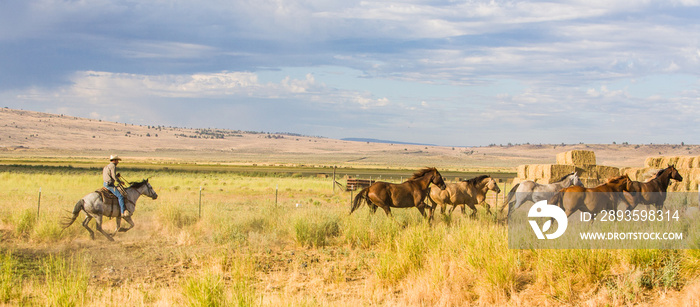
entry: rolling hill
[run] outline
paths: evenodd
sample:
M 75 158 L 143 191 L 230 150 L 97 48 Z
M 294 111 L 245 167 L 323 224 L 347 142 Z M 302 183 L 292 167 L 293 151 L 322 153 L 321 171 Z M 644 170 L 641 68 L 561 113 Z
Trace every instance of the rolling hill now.
M 361 141 L 302 136 L 290 134 L 251 132 L 221 129 L 205 129 L 136 125 L 30 111 L 1 108 L 0 113 L 0 159 L 30 158 L 35 157 L 52 158 L 81 157 L 87 159 L 100 159 L 112 153 L 139 160 L 182 161 L 197 163 L 222 163 L 284 165 L 295 164 L 379 168 L 409 168 L 431 166 L 454 169 L 475 169 L 512 171 L 518 164 L 535 163 L 554 163 L 556 153 L 574 149 L 595 150 L 598 164 L 616 166 L 641 166 L 647 156 L 670 155 L 700 155 L 700 146 L 692 145 L 577 144 L 573 145 L 528 145 L 473 147 L 450 147 L 427 145 L 370 142 L 365 139 Z

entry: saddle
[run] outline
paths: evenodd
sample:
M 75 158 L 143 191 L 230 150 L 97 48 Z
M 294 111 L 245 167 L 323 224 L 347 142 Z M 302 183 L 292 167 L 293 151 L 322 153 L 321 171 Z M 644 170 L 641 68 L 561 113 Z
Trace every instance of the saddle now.
M 97 193 L 101 196 L 104 206 L 113 210 L 116 206 L 116 211 L 120 211 L 119 206 L 118 198 L 111 191 L 104 187 L 102 187 L 102 188 L 95 191 Z

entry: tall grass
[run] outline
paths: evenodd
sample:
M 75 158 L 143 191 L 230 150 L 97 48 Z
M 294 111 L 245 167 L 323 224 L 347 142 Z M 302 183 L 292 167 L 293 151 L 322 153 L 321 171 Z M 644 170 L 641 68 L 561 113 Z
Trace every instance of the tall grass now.
M 257 299 L 255 288 L 251 284 L 251 279 L 254 274 L 254 265 L 249 258 L 234 254 L 232 255 L 224 255 L 212 260 L 214 265 L 192 276 L 185 278 L 181 286 L 184 295 L 188 306 L 255 306 Z
M 324 247 L 328 245 L 331 239 L 340 235 L 340 220 L 338 216 L 317 213 L 301 217 L 297 217 L 294 222 L 293 226 L 296 240 L 303 246 L 320 247 Z
M 12 303 L 16 303 L 20 300 L 23 286 L 21 282 L 16 282 L 21 279 L 17 271 L 18 262 L 13 257 L 12 252 L 8 250 L 0 255 L 0 303 L 7 304 Z
M 51 306 L 73 306 L 84 305 L 88 299 L 88 273 L 85 264 L 85 260 L 80 257 L 71 256 L 66 258 L 59 255 L 51 255 L 44 260 L 45 289 L 46 305 Z
M 120 293 L 136 290 L 123 286 L 108 287 L 89 283 L 87 276 L 100 275 L 103 266 L 86 266 L 84 257 L 68 256 L 55 250 L 84 248 L 106 252 L 119 248 L 138 250 L 164 250 L 163 255 L 149 259 L 157 271 L 178 268 L 168 281 L 143 279 L 138 295 L 148 298 L 148 304 L 175 304 L 205 306 L 252 306 L 270 303 L 280 305 L 336 305 L 355 304 L 421 305 L 525 305 L 532 303 L 551 305 L 575 305 L 592 297 L 598 297 L 594 304 L 606 305 L 649 304 L 661 293 L 687 290 L 687 285 L 697 281 L 700 270 L 700 253 L 696 250 L 513 250 L 508 248 L 507 226 L 495 223 L 482 210 L 475 220 L 456 212 L 450 217 L 438 217 L 429 225 L 414 208 L 393 210 L 394 217 L 387 217 L 382 211 L 369 215 L 367 207 L 348 216 L 349 193 L 331 194 L 329 181 L 315 178 L 256 177 L 210 172 L 140 171 L 125 175 L 134 180 L 147 177 L 160 196 L 157 200 L 140 198 L 134 217 L 136 228 L 125 234 L 118 233 L 113 244 L 98 240 L 87 244 L 87 234 L 78 221 L 70 228 L 61 232 L 58 223 L 73 207 L 78 199 L 101 185 L 100 172 L 75 170 L 47 173 L 33 168 L 30 173 L 0 171 L 0 179 L 7 183 L 0 188 L 0 229 L 3 240 L 0 248 L 15 250 L 0 257 L 0 303 L 38 305 L 93 305 L 100 301 L 91 294 L 91 290 Z M 40 217 L 36 218 L 38 184 L 43 187 Z M 40 260 L 40 275 L 25 268 Z M 13 287 L 18 276 L 31 276 L 23 285 Z M 189 246 L 174 244 L 184 233 Z M 25 249 L 25 257 L 16 257 L 18 245 Z M 199 187 L 202 191 L 202 214 L 199 218 Z M 116 298 L 114 302 L 128 304 L 127 299 Z M 59 181 L 76 183 L 59 185 Z

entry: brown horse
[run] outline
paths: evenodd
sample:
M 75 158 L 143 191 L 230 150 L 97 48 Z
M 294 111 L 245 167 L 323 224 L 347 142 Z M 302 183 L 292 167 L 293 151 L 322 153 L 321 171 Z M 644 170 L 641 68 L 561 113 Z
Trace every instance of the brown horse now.
M 630 201 L 629 193 L 625 197 L 621 197 L 625 192 L 630 178 L 626 175 L 621 176 L 608 179 L 606 183 L 600 185 L 592 188 L 587 188 L 579 186 L 571 186 L 560 191 L 547 201 L 551 205 L 556 205 L 563 209 L 568 217 L 578 210 L 585 212 L 589 212 L 594 215 L 604 210 L 614 210 L 619 200 L 626 202 Z
M 655 177 L 645 182 L 631 181 L 627 184 L 627 189 L 632 196 L 633 200 L 625 210 L 633 210 L 638 204 L 653 205 L 658 209 L 662 208 L 667 195 L 666 193 L 671 179 L 678 181 L 684 180 L 673 165 L 669 165 L 668 167 L 659 171 L 655 176 Z
M 457 183 L 447 184 L 445 189 L 441 189 L 431 188 L 428 198 L 432 204 L 431 210 L 434 210 L 438 204 L 441 208 L 441 213 L 445 214 L 445 209 L 448 204 L 453 206 L 449 213 L 451 214 L 457 206 L 461 206 L 462 213 L 466 214 L 465 209 L 465 205 L 470 207 L 473 211 L 470 216 L 474 217 L 477 212 L 475 205 L 484 203 L 487 209 L 489 214 L 492 214 L 490 210 L 490 205 L 484 201 L 486 193 L 490 190 L 500 194 L 500 189 L 495 180 L 488 175 L 482 175 L 468 180 L 464 180 Z
M 391 216 L 391 207 L 401 208 L 416 207 L 424 217 L 426 216 L 424 208 L 427 206 L 424 201 L 428 193 L 429 187 L 431 183 L 443 189 L 445 188 L 445 184 L 441 175 L 436 168 L 423 168 L 417 172 L 409 179 L 402 183 L 396 184 L 379 181 L 374 183 L 369 187 L 362 190 L 355 196 L 350 212 L 351 214 L 362 205 L 363 200 L 367 203 L 373 214 L 379 206 L 384 210 L 387 216 Z M 432 219 L 432 211 L 429 219 Z

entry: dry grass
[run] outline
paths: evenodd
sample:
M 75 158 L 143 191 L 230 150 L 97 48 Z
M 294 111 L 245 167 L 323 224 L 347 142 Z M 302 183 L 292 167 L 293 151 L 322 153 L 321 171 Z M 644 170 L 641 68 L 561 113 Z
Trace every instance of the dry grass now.
M 38 305 L 137 305 L 158 306 L 181 305 L 221 306 L 414 305 L 454 306 L 459 305 L 604 305 L 653 304 L 670 299 L 681 304 L 694 302 L 700 263 L 698 251 L 612 250 L 510 250 L 507 245 L 507 228 L 481 211 L 474 221 L 457 213 L 451 218 L 440 216 L 430 227 L 415 210 L 395 210 L 395 220 L 389 219 L 380 212 L 369 216 L 366 208 L 348 216 L 349 194 L 331 192 L 326 178 L 254 177 L 211 172 L 145 171 L 129 174 L 135 178 L 148 177 L 160 196 L 158 200 L 140 199 L 135 214 L 136 228 L 126 233 L 119 233 L 114 244 L 99 236 L 92 242 L 83 228 L 77 224 L 57 234 L 50 230 L 85 192 L 99 174 L 92 170 L 66 169 L 15 168 L 12 173 L 0 172 L 6 183 L 2 188 L 1 215 L 0 299 L 9 304 Z M 42 211 L 38 221 L 32 213 L 36 208 L 35 185 L 43 184 Z M 201 219 L 198 210 L 199 186 L 204 186 Z M 23 276 L 21 284 L 9 288 L 9 280 L 16 281 L 18 276 Z M 280 185 L 278 204 L 274 203 L 274 187 Z M 113 221 L 107 221 L 107 230 L 114 226 Z

